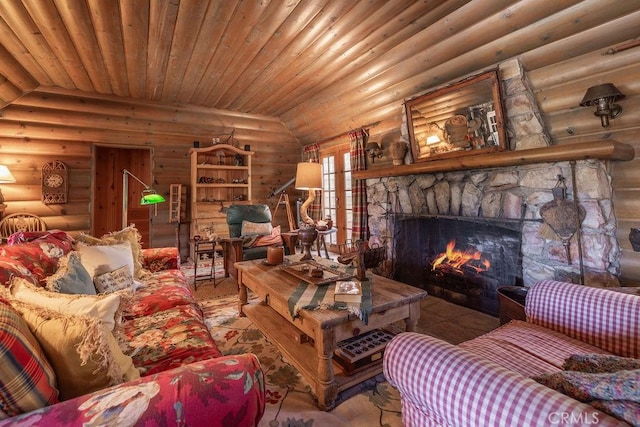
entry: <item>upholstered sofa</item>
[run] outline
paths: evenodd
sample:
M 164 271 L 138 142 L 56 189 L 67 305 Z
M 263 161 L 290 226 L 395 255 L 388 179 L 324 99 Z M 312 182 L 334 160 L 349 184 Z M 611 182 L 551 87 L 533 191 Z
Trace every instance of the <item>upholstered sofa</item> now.
M 171 426 L 257 425 L 264 411 L 265 397 L 263 373 L 255 354 L 222 356 L 208 330 L 203 315 L 179 266 L 177 248 L 140 249 L 136 232 L 130 228 L 99 239 L 83 236 L 83 246 L 64 232 L 24 233 L 12 236 L 0 249 L 0 318 L 0 425 L 120 425 Z M 132 262 L 119 269 L 131 270 L 131 287 L 95 295 L 65 294 L 63 288 L 73 285 L 92 269 L 77 267 L 77 261 L 87 256 L 87 250 L 117 250 L 130 248 Z M 58 305 L 76 304 L 71 310 L 78 312 L 58 311 Z M 94 282 L 99 268 L 108 269 L 111 259 L 95 268 Z M 58 342 L 59 336 L 70 337 L 65 347 Z M 80 354 L 81 350 L 90 340 L 90 351 Z M 106 284 L 111 287 L 120 276 L 109 275 L 115 280 Z M 104 339 L 108 346 L 100 346 L 97 342 Z M 73 336 L 74 328 L 79 330 L 77 338 Z M 38 306 L 43 300 L 47 308 Z
M 527 293 L 525 309 L 526 321 L 514 320 L 482 336 L 455 346 L 433 337 L 416 333 L 400 333 L 390 342 L 384 355 L 384 373 L 389 382 L 398 388 L 401 396 L 403 424 L 408 426 L 524 426 L 570 425 L 613 426 L 628 425 L 623 420 L 640 421 L 640 403 L 626 401 L 630 396 L 617 396 L 616 393 L 631 393 L 636 400 L 640 391 L 640 306 L 640 297 L 633 288 L 620 292 L 553 281 L 542 281 L 532 286 Z M 593 370 L 569 365 L 570 360 L 598 360 Z M 620 364 L 618 368 L 604 369 L 604 359 Z M 606 395 L 596 395 L 604 389 Z M 625 363 L 634 365 L 620 368 Z

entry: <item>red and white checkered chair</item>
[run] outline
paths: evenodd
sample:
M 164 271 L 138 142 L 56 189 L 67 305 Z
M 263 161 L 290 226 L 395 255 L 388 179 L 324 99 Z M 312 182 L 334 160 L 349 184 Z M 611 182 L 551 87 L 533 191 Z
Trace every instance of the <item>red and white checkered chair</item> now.
M 531 287 L 527 296 L 526 306 L 527 322 L 514 321 L 478 338 L 455 346 L 433 337 L 415 333 L 401 333 L 387 345 L 384 357 L 384 372 L 388 381 L 400 390 L 403 421 L 404 426 L 512 426 L 575 425 L 622 426 L 626 424 L 597 410 L 593 407 L 539 384 L 529 377 L 546 372 L 559 371 L 565 358 L 575 353 L 603 353 L 636 358 L 640 358 L 640 296 L 554 281 L 542 281 Z

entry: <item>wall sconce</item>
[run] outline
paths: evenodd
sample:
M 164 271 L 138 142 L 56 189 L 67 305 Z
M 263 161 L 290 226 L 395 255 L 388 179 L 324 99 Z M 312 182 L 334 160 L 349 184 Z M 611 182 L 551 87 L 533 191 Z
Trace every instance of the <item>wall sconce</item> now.
M 615 99 L 622 99 L 625 95 L 620 92 L 613 83 L 606 83 L 588 88 L 580 105 L 581 106 L 596 106 L 595 115 L 601 118 L 601 123 L 602 127 L 609 127 L 609 120 L 617 117 L 622 111 L 622 107 L 619 105 L 614 103 Z
M 382 150 L 378 142 L 368 142 L 365 148 L 365 150 L 373 163 L 375 162 L 375 158 L 381 158 L 383 154 Z
M 6 165 L 0 165 L 0 183 L 15 183 L 16 181 L 15 177 L 12 174 L 9 169 Z M 0 189 L 0 204 L 4 203 L 4 197 Z

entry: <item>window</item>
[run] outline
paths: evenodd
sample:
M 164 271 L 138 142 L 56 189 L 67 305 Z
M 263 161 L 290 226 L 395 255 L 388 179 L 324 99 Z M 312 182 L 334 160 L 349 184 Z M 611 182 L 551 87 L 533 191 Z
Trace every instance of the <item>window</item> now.
M 350 156 L 348 147 L 334 147 L 329 149 L 321 150 L 320 155 L 320 161 L 323 166 L 323 217 L 331 216 L 334 226 L 338 229 L 336 233 L 325 236 L 327 242 L 333 251 L 337 251 L 337 244 L 342 243 L 351 238 L 352 222 L 351 170 L 350 161 Z

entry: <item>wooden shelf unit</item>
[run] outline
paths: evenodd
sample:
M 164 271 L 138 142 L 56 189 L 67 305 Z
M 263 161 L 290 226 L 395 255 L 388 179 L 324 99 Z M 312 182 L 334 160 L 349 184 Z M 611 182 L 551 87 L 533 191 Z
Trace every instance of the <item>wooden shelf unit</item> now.
M 191 187 L 190 242 L 197 234 L 206 241 L 210 234 L 215 234 L 218 238 L 228 237 L 228 228 L 226 221 L 225 207 L 231 204 L 246 204 L 252 202 L 252 186 L 251 179 L 252 157 L 255 153 L 251 151 L 247 151 L 228 144 L 218 144 L 208 147 L 190 149 L 190 162 L 191 172 L 190 181 Z M 190 244 L 190 252 L 193 257 L 193 243 Z

